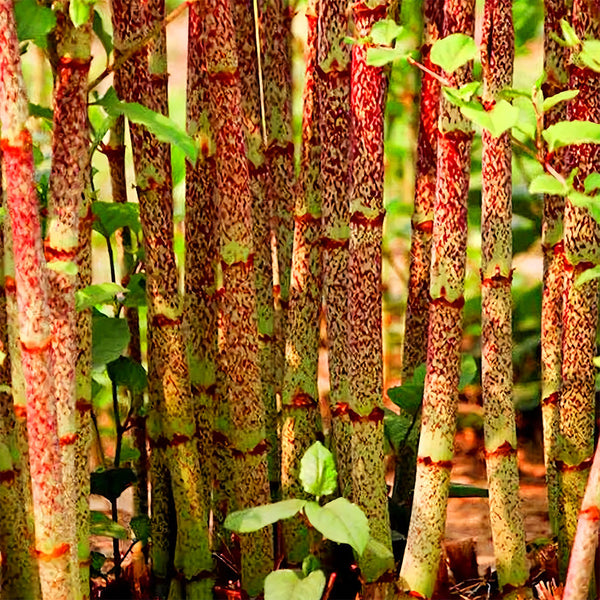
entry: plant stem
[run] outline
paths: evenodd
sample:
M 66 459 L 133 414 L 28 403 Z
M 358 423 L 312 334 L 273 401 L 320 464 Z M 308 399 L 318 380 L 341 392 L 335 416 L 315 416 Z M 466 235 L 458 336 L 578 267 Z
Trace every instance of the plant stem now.
M 472 134 L 470 123 L 463 117 L 458 108 L 441 97 L 438 145 L 438 164 L 434 219 L 430 288 L 431 302 L 428 338 L 427 367 L 423 403 L 423 416 L 417 463 L 417 472 L 413 505 L 406 549 L 400 574 L 400 587 L 427 598 L 431 597 L 437 574 L 446 518 L 446 510 L 452 463 L 460 368 L 460 346 L 462 338 L 462 316 L 467 234 L 467 202 Z M 444 6 L 443 36 L 461 32 L 472 37 L 474 26 L 474 0 L 447 0 Z M 471 68 L 468 64 L 448 76 L 457 88 L 468 82 L 471 76 Z

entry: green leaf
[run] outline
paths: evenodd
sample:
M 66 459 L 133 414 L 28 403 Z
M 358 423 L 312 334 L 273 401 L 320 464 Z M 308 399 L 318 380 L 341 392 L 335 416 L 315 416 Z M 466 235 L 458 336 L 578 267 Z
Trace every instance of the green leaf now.
M 142 365 L 129 357 L 124 356 L 120 356 L 107 364 L 107 372 L 112 382 L 118 386 L 124 386 L 130 389 L 132 393 L 138 393 L 143 391 L 147 386 L 147 376 L 146 371 Z
M 579 94 L 579 90 L 566 90 L 564 91 L 544 99 L 542 106 L 543 112 L 547 112 L 550 108 L 554 107 L 558 103 L 570 100 L 574 98 Z
M 238 533 L 246 533 L 256 531 L 280 520 L 290 518 L 294 516 L 303 508 L 307 501 L 298 499 L 289 499 L 274 503 L 250 508 L 231 513 L 226 518 L 224 524 L 225 527 Z
M 569 193 L 568 198 L 574 205 L 579 206 L 588 210 L 590 214 L 596 221 L 600 223 L 600 196 L 590 196 L 574 190 Z
M 120 453 L 120 460 L 121 464 L 135 461 L 140 458 L 140 451 L 124 441 Z
M 431 49 L 430 56 L 431 61 L 449 73 L 453 72 L 471 60 L 474 59 L 477 53 L 477 48 L 473 38 L 461 33 L 456 33 L 445 37 L 434 43 Z
M 91 551 L 90 556 L 91 561 L 90 568 L 92 576 L 99 575 L 103 566 L 106 561 L 106 556 L 99 552 L 95 551 Z
M 465 484 L 454 482 L 450 482 L 450 491 L 449 493 L 450 497 L 459 498 L 482 497 L 488 497 L 489 493 L 487 489 L 467 484 Z
M 600 266 L 593 266 L 595 267 L 589 268 L 584 271 L 576 278 L 575 283 L 576 286 L 580 286 L 589 281 L 593 279 L 600 278 Z
M 531 182 L 529 188 L 530 194 L 546 194 L 564 196 L 568 193 L 568 187 L 565 183 L 558 180 L 553 176 L 549 174 L 544 173 L 535 177 Z
M 374 44 L 385 45 L 390 45 L 402 32 L 403 28 L 392 19 L 383 19 L 378 21 L 372 26 L 370 34 L 371 39 Z
M 563 36 L 565 42 L 568 47 L 573 47 L 577 46 L 580 42 L 579 38 L 573 28 L 566 19 L 561 19 L 560 23 L 561 25 Z
M 401 447 L 405 442 L 413 421 L 413 416 L 404 412 L 400 415 L 396 415 L 391 411 L 386 411 L 384 418 L 384 428 L 385 436 L 394 447 L 397 448 Z
M 36 0 L 19 0 L 14 6 L 17 29 L 17 34 L 19 41 L 31 40 L 38 46 L 42 48 L 47 48 L 47 35 L 52 31 L 56 24 L 56 17 L 52 9 L 39 5 Z
M 320 600 L 326 585 L 326 578 L 324 573 L 320 570 L 314 571 L 307 576 L 303 578 L 295 571 L 287 569 L 282 569 L 271 572 L 266 578 L 264 587 L 265 595 L 265 600 Z
M 115 116 L 123 115 L 133 122 L 143 125 L 160 141 L 178 146 L 185 154 L 191 163 L 195 164 L 198 156 L 198 148 L 193 138 L 189 135 L 171 119 L 165 116 L 137 103 L 127 103 L 119 101 L 114 88 L 110 88 L 102 99 L 98 101 L 99 105 L 104 107 L 108 114 Z
M 466 353 L 462 355 L 461 366 L 461 371 L 458 388 L 461 392 L 467 384 L 468 385 L 474 380 L 477 373 L 477 366 L 475 361 L 472 355 Z
M 92 205 L 92 211 L 95 216 L 93 227 L 100 234 L 107 238 L 121 228 L 128 227 L 135 233 L 140 233 L 141 229 L 139 214 L 139 204 L 129 202 L 119 203 L 96 201 Z
M 338 498 L 322 506 L 315 502 L 307 502 L 304 511 L 312 526 L 316 529 L 326 538 L 338 543 L 348 543 L 361 556 L 367 545 L 369 538 L 369 527 L 367 518 L 363 511 L 356 505 L 343 498 Z
M 592 143 L 600 143 L 600 124 L 587 121 L 577 121 L 561 121 L 549 127 L 542 132 L 543 137 L 549 147 L 551 152 L 561 147 L 573 144 Z
M 318 557 L 313 554 L 308 554 L 304 559 L 302 563 L 302 572 L 305 577 L 311 573 L 321 568 L 321 562 Z
M 584 185 L 584 190 L 586 194 L 590 194 L 597 189 L 600 189 L 600 173 L 593 172 L 585 178 Z
M 69 15 L 73 24 L 77 27 L 79 27 L 85 24 L 90 20 L 92 7 L 96 0 L 70 0 L 69 7 Z
M 131 308 L 134 308 L 146 306 L 147 302 L 146 295 L 146 277 L 144 273 L 138 273 L 131 276 L 130 280 L 127 286 L 128 292 L 123 301 L 124 306 Z
M 101 469 L 91 473 L 90 486 L 90 493 L 102 496 L 113 502 L 129 487 L 137 480 L 135 473 L 130 467 L 120 467 L 119 468 Z
M 411 378 L 400 386 L 388 389 L 388 398 L 395 404 L 411 415 L 415 415 L 420 408 L 423 396 L 425 378 L 426 374 L 426 364 L 421 364 L 415 370 Z
M 393 552 L 382 543 L 370 536 L 365 550 L 361 558 L 361 575 L 369 582 L 376 581 L 385 573 L 394 569 L 395 564 Z
M 337 473 L 333 457 L 330 451 L 317 441 L 311 445 L 302 458 L 299 477 L 305 491 L 318 497 L 331 494 L 337 489 Z
M 79 311 L 100 304 L 105 304 L 113 302 L 116 295 L 127 293 L 127 289 L 118 284 L 110 282 L 100 284 L 94 284 L 76 291 L 76 309 Z
M 134 534 L 135 538 L 145 544 L 148 542 L 150 536 L 151 530 L 150 518 L 146 515 L 139 515 L 133 517 L 130 522 L 130 526 Z
M 410 54 L 405 49 L 396 47 L 397 48 L 381 47 L 371 47 L 367 49 L 367 57 L 366 59 L 367 65 L 375 67 L 382 67 L 399 59 L 405 61 Z
M 448 91 L 453 99 L 458 99 L 463 101 L 468 102 L 472 100 L 473 96 L 477 94 L 482 84 L 478 81 L 473 81 L 457 89 L 449 88 L 446 87 L 443 89 Z
M 95 9 L 92 25 L 93 30 L 96 35 L 100 41 L 108 57 L 113 49 L 113 45 L 111 36 L 106 32 L 102 18 L 99 12 Z
M 90 513 L 90 533 L 94 535 L 110 537 L 118 539 L 128 539 L 127 529 L 118 523 L 113 521 L 105 514 L 99 511 L 91 510 Z
M 47 268 L 55 272 L 70 276 L 76 276 L 78 272 L 78 267 L 76 263 L 72 261 L 53 261 L 47 263 Z
M 600 40 L 587 40 L 582 43 L 582 49 L 577 58 L 587 67 L 596 72 L 600 72 Z
M 52 123 L 53 121 L 53 110 L 47 107 L 42 106 L 38 104 L 32 103 L 28 103 L 29 112 L 30 116 L 43 119 Z
M 491 110 L 486 111 L 481 105 L 473 106 L 472 103 L 461 108 L 461 112 L 468 118 L 483 128 L 488 130 L 494 137 L 498 137 L 508 130 L 517 125 L 519 121 L 519 109 L 505 100 L 499 100 Z
M 92 359 L 93 367 L 98 368 L 118 358 L 125 350 L 129 344 L 130 334 L 126 319 L 115 318 L 111 318 L 98 314 L 94 314 L 92 320 Z

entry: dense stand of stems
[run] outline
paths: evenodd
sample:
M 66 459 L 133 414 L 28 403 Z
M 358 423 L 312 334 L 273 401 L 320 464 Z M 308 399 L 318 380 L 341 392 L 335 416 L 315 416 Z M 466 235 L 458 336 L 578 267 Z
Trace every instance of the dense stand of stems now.
M 311 0 L 306 13 L 308 25 L 306 56 L 306 74 L 303 98 L 302 136 L 300 174 L 296 190 L 295 223 L 285 362 L 285 373 L 281 403 L 281 485 L 283 498 L 302 497 L 303 489 L 299 480 L 300 460 L 321 430 L 320 425 L 318 384 L 319 322 L 322 295 L 321 278 L 321 199 L 318 184 L 320 168 L 320 142 L 318 124 L 319 97 L 320 93 L 317 65 L 318 15 L 318 0 Z M 284 521 L 282 525 L 285 551 L 289 562 L 300 562 L 308 553 L 310 542 L 306 525 L 297 519 Z
M 545 195 L 542 229 L 542 245 L 544 257 L 543 294 L 542 301 L 541 328 L 542 413 L 544 437 L 544 454 L 550 523 L 554 534 L 558 534 L 559 484 L 556 463 L 558 455 L 559 412 L 562 360 L 562 306 L 564 259 L 563 226 L 564 200 L 562 196 Z M 571 50 L 559 44 L 557 40 L 561 33 L 560 21 L 569 17 L 571 0 L 545 0 L 544 38 L 544 67 L 547 77 L 542 89 L 545 97 L 552 96 L 568 88 L 567 61 Z M 566 118 L 566 103 L 560 103 L 544 114 L 544 126 L 548 127 Z M 549 159 L 553 167 L 559 172 L 564 173 L 564 149 L 559 149 Z
M 423 413 L 414 498 L 406 549 L 400 573 L 400 586 L 427 598 L 432 595 L 437 573 L 446 519 L 446 509 L 452 463 L 460 368 L 460 348 L 462 337 L 462 316 L 467 234 L 467 197 L 469 181 L 472 132 L 470 124 L 463 116 L 458 108 L 442 98 L 440 104 L 440 115 L 438 145 L 438 171 L 434 215 L 430 292 L 431 299 L 426 375 L 423 403 Z M 460 32 L 472 36 L 474 27 L 474 0 L 447 0 L 444 6 L 443 36 Z M 470 80 L 471 66 L 465 66 L 446 76 L 453 85 L 459 87 Z
M 220 472 L 217 476 L 220 485 L 229 486 L 228 494 L 221 494 L 226 507 L 221 507 L 221 513 L 269 502 L 270 496 L 267 468 L 268 445 L 265 439 L 265 408 L 260 388 L 255 280 L 253 261 L 255 252 L 252 233 L 252 200 L 242 118 L 241 87 L 232 11 L 228 0 L 216 0 L 204 8 L 204 24 L 206 28 L 205 56 L 209 86 L 209 115 L 216 146 L 216 181 L 218 197 L 218 219 L 219 253 L 222 281 L 219 291 L 219 337 L 218 360 L 221 400 L 215 420 L 215 431 L 219 453 L 230 455 L 227 463 L 219 465 Z M 263 580 L 273 565 L 273 546 L 271 528 L 267 527 L 255 533 L 241 536 L 241 571 L 242 587 L 252 596 L 262 590 Z
M 19 320 L 19 334 L 27 400 L 27 421 L 35 526 L 35 550 L 38 560 L 43 598 L 61 599 L 74 597 L 69 567 L 71 549 L 66 537 L 64 494 L 60 456 L 54 389 L 52 379 L 52 355 L 47 273 L 42 245 L 38 203 L 34 182 L 34 166 L 31 136 L 25 125 L 28 113 L 12 2 L 4 1 L 0 3 L 0 65 L 0 121 L 2 126 L 1 143 L 3 154 L 2 166 L 6 190 L 7 205 L 12 225 L 16 292 Z
M 512 397 L 512 299 L 511 292 L 512 270 L 512 210 L 511 143 L 508 131 L 498 137 L 483 129 L 482 178 L 482 385 L 486 458 L 491 526 L 499 585 L 503 591 L 523 586 L 528 576 L 523 522 L 520 510 L 518 469 L 516 451 L 517 442 L 514 407 Z M 486 0 L 481 38 L 486 41 L 482 46 L 483 88 L 483 105 L 489 109 L 493 108 L 500 92 L 512 84 L 514 49 L 514 35 L 511 0 Z
M 567 197 L 564 216 L 564 239 L 565 265 L 563 303 L 562 382 L 560 405 L 560 445 L 557 465 L 560 483 L 558 528 L 560 573 L 564 578 L 594 450 L 595 398 L 595 368 L 592 361 L 596 355 L 596 340 L 598 317 L 598 279 L 579 285 L 575 283 L 578 276 L 591 267 L 600 264 L 600 226 L 584 208 L 577 207 Z M 586 120 L 600 123 L 600 104 L 597 97 L 600 92 L 600 78 L 597 73 L 572 61 L 569 66 L 569 88 L 579 90 L 579 94 L 567 106 L 568 120 Z M 600 163 L 600 148 L 593 144 L 581 144 L 569 148 L 566 160 L 568 169 L 578 168 L 574 184 L 576 189 L 583 191 L 583 182 L 590 173 L 597 171 Z M 600 6 L 596 0 L 575 0 L 573 4 L 572 25 L 580 39 L 592 38 L 597 39 L 600 35 Z

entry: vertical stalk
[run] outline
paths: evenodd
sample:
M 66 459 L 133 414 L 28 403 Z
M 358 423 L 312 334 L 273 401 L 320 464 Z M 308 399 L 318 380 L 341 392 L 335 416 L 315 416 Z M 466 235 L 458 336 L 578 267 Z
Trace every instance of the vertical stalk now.
M 439 563 L 441 544 L 444 533 L 453 451 L 460 368 L 460 346 L 462 338 L 462 319 L 467 233 L 467 203 L 472 135 L 470 123 L 462 116 L 459 109 L 442 97 L 440 104 L 438 151 L 438 165 L 434 217 L 430 290 L 431 301 L 428 340 L 427 367 L 423 403 L 423 413 L 414 498 L 406 549 L 400 574 L 400 586 L 427 598 L 432 594 Z M 472 36 L 474 27 L 474 0 L 445 0 L 443 34 L 462 33 Z M 460 87 L 471 79 L 471 66 L 465 66 L 446 76 L 453 86 Z
M 179 293 L 178 274 L 173 245 L 172 184 L 169 145 L 160 142 L 146 129 L 130 123 L 130 128 L 144 242 L 149 331 L 149 351 L 152 355 L 153 369 L 161 396 L 156 404 L 158 409 L 151 417 L 148 427 L 161 431 L 160 438 L 154 437 L 155 443 L 165 447 L 165 459 L 171 474 L 171 482 L 177 522 L 174 568 L 188 595 L 206 595 L 211 588 L 212 557 L 209 549 L 207 504 L 196 499 L 206 493 L 206 485 L 201 476 L 200 459 L 196 437 L 196 423 L 183 330 L 183 306 Z M 125 101 L 137 101 L 157 112 L 167 114 L 167 78 L 166 37 L 163 29 L 148 45 L 146 54 L 142 52 L 128 83 L 132 85 L 123 91 Z M 129 11 L 137 19 L 124 25 L 125 41 L 131 43 L 164 21 L 164 0 L 132 1 L 126 6 L 115 0 L 113 4 L 113 17 L 126 18 Z
M 45 251 L 48 268 L 50 315 L 52 326 L 53 377 L 57 404 L 58 429 L 65 494 L 65 506 L 71 550 L 71 569 L 73 592 L 78 599 L 88 594 L 89 576 L 83 564 L 80 572 L 78 551 L 77 508 L 80 504 L 78 496 L 90 486 L 83 483 L 88 475 L 87 465 L 79 464 L 86 472 L 78 474 L 76 454 L 79 431 L 79 416 L 76 407 L 77 394 L 76 375 L 79 352 L 75 303 L 77 276 L 59 268 L 67 262 L 76 263 L 79 247 L 79 224 L 86 187 L 89 164 L 89 136 L 87 122 L 87 82 L 91 57 L 91 22 L 76 28 L 71 22 L 68 6 L 56 11 L 57 25 L 52 34 L 56 58 L 55 70 L 53 136 L 48 211 L 49 215 Z
M 440 82 L 428 72 L 422 72 L 421 84 L 414 205 L 412 225 L 408 295 L 405 321 L 402 366 L 402 379 L 406 380 L 410 378 L 415 368 L 426 361 L 427 333 L 429 314 L 429 290 L 432 234 L 436 179 L 438 119 L 439 109 Z M 443 3 L 438 0 L 423 0 L 423 42 L 421 48 L 421 63 L 430 70 L 435 69 L 430 60 L 430 48 L 440 38 L 443 14 Z
M 278 281 L 275 288 L 276 320 L 276 337 L 275 355 L 278 388 L 280 392 L 284 375 L 284 358 L 288 324 L 288 315 L 294 231 L 294 146 L 292 136 L 292 113 L 291 28 L 292 7 L 289 0 L 259 0 L 259 9 L 261 17 L 261 37 L 263 56 L 263 73 L 265 105 L 268 187 L 268 194 L 275 231 Z
M 511 143 L 508 131 L 497 138 L 484 128 L 482 135 L 483 146 L 482 167 L 482 387 L 485 416 L 484 427 L 490 515 L 495 557 L 500 589 L 506 591 L 523 586 L 528 578 L 523 522 L 520 510 L 518 469 L 516 451 L 517 440 L 514 409 L 512 397 L 512 300 L 511 291 L 512 269 L 512 210 Z M 482 30 L 483 43 L 481 54 L 483 73 L 483 105 L 489 110 L 493 108 L 500 92 L 512 84 L 514 52 L 514 35 L 511 0 L 486 0 Z
M 204 458 L 201 465 L 208 495 L 202 498 L 210 509 L 210 488 L 216 472 L 215 458 L 212 453 L 215 408 L 217 397 L 217 380 L 216 376 L 218 309 L 216 290 L 218 243 L 216 189 L 215 141 L 210 127 L 207 76 L 204 54 L 206 35 L 200 4 L 196 3 L 189 7 L 187 91 L 187 132 L 199 142 L 200 151 L 198 161 L 194 168 L 188 164 L 186 182 L 186 209 L 185 226 L 186 248 L 195 250 L 186 252 L 185 286 L 186 292 L 186 319 L 189 330 L 189 349 L 192 390 L 197 408 L 197 431 L 200 453 Z
M 320 421 L 318 387 L 319 315 L 321 304 L 321 197 L 318 185 L 321 149 L 318 126 L 320 85 L 317 67 L 318 9 L 319 0 L 310 0 L 306 13 L 308 24 L 305 85 L 303 95 L 302 139 L 300 173 L 296 189 L 295 224 L 285 361 L 285 373 L 281 405 L 281 474 L 282 496 L 286 498 L 300 498 L 304 492 L 299 480 L 301 458 L 320 432 Z M 289 562 L 299 563 L 309 552 L 310 542 L 307 528 L 298 518 L 282 522 L 284 549 Z
M 70 548 L 66 538 L 64 496 L 52 375 L 50 316 L 48 308 L 48 284 L 42 245 L 37 196 L 34 185 L 34 166 L 30 134 L 24 125 L 28 115 L 12 1 L 0 1 L 0 29 L 2 36 L 0 47 L 0 119 L 2 130 L 3 169 L 8 209 L 13 229 L 15 277 L 23 368 L 25 378 L 27 401 L 27 418 L 36 540 L 35 549 L 39 565 L 42 594 L 44 598 L 60 599 L 73 597 L 69 569 Z
M 350 493 L 351 480 L 350 443 L 352 428 L 347 410 L 349 394 L 347 355 L 347 281 L 349 226 L 349 204 L 350 88 L 351 49 L 343 39 L 347 35 L 349 0 L 322 0 L 320 4 L 319 23 L 318 65 L 321 73 L 323 93 L 321 101 L 319 133 L 321 140 L 321 169 L 319 182 L 322 198 L 323 291 L 326 320 L 329 365 L 330 403 L 332 410 L 332 446 L 336 459 L 340 490 L 345 497 Z
M 266 408 L 266 431 L 269 444 L 269 478 L 273 492 L 278 488 L 280 455 L 277 428 L 276 390 L 280 387 L 280 377 L 276 369 L 277 354 L 275 324 L 273 282 L 273 262 L 271 238 L 271 215 L 274 199 L 273 181 L 269 174 L 270 163 L 265 155 L 266 145 L 262 132 L 261 106 L 259 84 L 259 64 L 257 51 L 254 8 L 252 0 L 235 0 L 232 4 L 236 33 L 237 52 L 241 86 L 241 103 L 249 176 L 249 185 L 252 198 L 252 225 L 253 229 L 255 284 L 258 321 L 259 357 L 261 376 L 261 394 Z
M 394 567 L 391 542 L 384 463 L 383 407 L 382 298 L 382 243 L 384 211 L 383 198 L 384 170 L 384 116 L 387 87 L 387 78 L 383 68 L 368 66 L 367 61 L 368 44 L 355 44 L 352 49 L 351 88 L 351 121 L 352 127 L 350 209 L 350 233 L 348 275 L 348 338 L 350 389 L 349 414 L 353 429 L 351 441 L 352 484 L 351 498 L 367 514 L 371 536 L 389 551 L 389 561 L 383 565 L 374 561 L 368 550 L 358 561 L 367 584 L 362 587 L 365 598 L 392 597 L 393 591 L 390 573 Z M 388 0 L 372 2 L 362 0 L 352 5 L 356 34 L 360 39 L 368 36 L 374 23 L 387 16 Z M 376 582 L 384 575 L 388 582 Z
M 210 121 L 216 144 L 216 180 L 219 197 L 218 211 L 219 239 L 222 285 L 219 291 L 219 341 L 218 364 L 222 380 L 223 406 L 216 424 L 217 434 L 232 455 L 232 472 L 226 473 L 234 492 L 225 511 L 266 503 L 270 500 L 267 466 L 268 446 L 265 439 L 265 409 L 260 389 L 253 240 L 252 235 L 252 207 L 242 119 L 241 86 L 235 42 L 235 30 L 229 0 L 212 0 L 204 9 L 206 36 L 205 52 L 209 81 Z M 264 578 L 273 565 L 273 549 L 271 528 L 267 527 L 255 533 L 241 536 L 242 586 L 252 596 L 261 590 Z M 229 465 L 220 465 L 221 470 Z M 225 480 L 222 474 L 217 479 Z
M 541 324 L 542 413 L 544 437 L 544 452 L 550 524 L 554 533 L 558 534 L 559 484 L 556 462 L 558 455 L 559 417 L 559 403 L 562 378 L 562 307 L 564 259 L 563 228 L 564 197 L 547 195 L 544 198 L 544 207 L 542 229 L 542 245 L 544 256 L 544 267 Z M 571 50 L 560 45 L 556 40 L 562 34 L 560 20 L 569 16 L 572 0 L 545 0 L 544 43 L 544 69 L 548 76 L 542 88 L 545 98 L 568 89 L 567 61 Z M 559 103 L 544 115 L 544 127 L 566 120 L 566 103 Z M 559 172 L 564 173 L 564 149 L 559 149 L 549 159 L 551 165 Z
M 429 316 L 429 291 L 432 236 L 437 164 L 437 144 L 440 82 L 428 72 L 422 72 L 421 83 L 414 204 L 413 209 L 407 307 L 405 318 L 402 365 L 402 379 L 406 382 L 412 375 L 415 368 L 426 361 L 427 335 Z M 416 470 L 416 459 L 420 428 L 420 411 L 402 449 L 396 457 L 395 481 L 393 495 L 394 501 L 405 508 L 411 506 Z M 423 0 L 423 42 L 421 48 L 421 63 L 431 70 L 436 70 L 430 59 L 431 46 L 440 38 L 443 16 L 443 3 L 438 0 Z
M 29 598 L 36 600 L 41 597 L 38 569 L 34 556 L 34 534 L 31 519 L 32 510 L 29 491 L 24 488 L 31 484 L 22 478 L 23 473 L 29 474 L 27 452 L 23 445 L 22 435 L 15 415 L 11 390 L 11 362 L 8 329 L 6 282 L 0 294 L 0 350 L 2 357 L 0 368 L 0 504 L 3 508 L 0 512 L 0 548 L 4 557 L 0 566 L 0 582 L 4 596 L 11 598 Z M 0 272 L 5 283 L 4 271 L 5 249 L 4 236 L 0 231 Z
M 596 551 L 598 543 L 600 528 L 600 446 L 598 446 L 595 453 L 586 488 L 579 516 L 576 533 L 571 552 L 568 570 L 562 600 L 583 600 L 587 598 L 594 567 Z
M 594 450 L 595 394 L 595 370 L 592 360 L 596 354 L 596 340 L 598 313 L 598 279 L 579 285 L 575 284 L 577 277 L 591 267 L 600 264 L 600 227 L 587 210 L 573 205 L 567 197 L 564 216 L 565 282 L 563 299 L 562 384 L 560 411 L 560 444 L 557 465 L 560 480 L 559 505 L 559 568 L 561 576 L 565 574 Z M 592 70 L 572 62 L 569 66 L 569 89 L 579 89 L 579 95 L 568 104 L 567 113 L 569 120 L 586 120 L 600 123 L 600 107 L 597 102 L 597 96 L 600 91 L 600 77 Z M 600 35 L 600 15 L 598 3 L 594 0 L 573 0 L 572 24 L 580 39 L 590 38 L 597 39 Z M 600 160 L 600 149 L 592 143 L 569 147 L 567 158 L 567 167 L 579 169 L 573 185 L 582 192 L 585 177 L 596 170 Z

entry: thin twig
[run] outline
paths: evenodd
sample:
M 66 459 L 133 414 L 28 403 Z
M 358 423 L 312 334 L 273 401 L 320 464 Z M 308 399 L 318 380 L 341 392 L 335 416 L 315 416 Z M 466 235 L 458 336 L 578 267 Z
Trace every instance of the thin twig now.
M 447 87 L 451 87 L 452 83 L 442 76 L 436 73 L 421 63 L 412 58 L 413 57 L 407 56 L 407 62 L 433 77 L 443 85 Z

